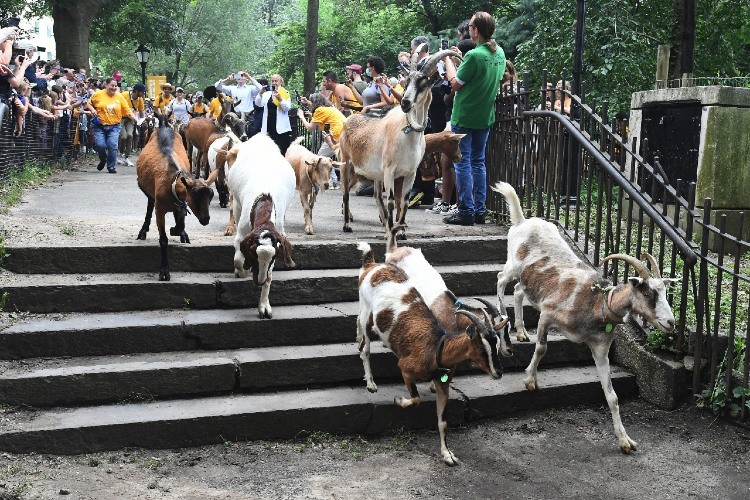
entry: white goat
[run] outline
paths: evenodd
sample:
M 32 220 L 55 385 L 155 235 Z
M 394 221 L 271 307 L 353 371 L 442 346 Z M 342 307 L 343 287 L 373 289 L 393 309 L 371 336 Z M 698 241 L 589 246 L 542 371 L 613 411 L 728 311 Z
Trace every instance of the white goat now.
M 252 266 L 253 282 L 262 288 L 258 309 L 260 318 L 272 318 L 272 309 L 269 302 L 269 293 L 275 260 L 278 255 L 283 259 L 287 267 L 294 267 L 291 252 L 291 246 L 285 235 L 284 224 L 285 214 L 295 194 L 295 173 L 281 154 L 277 145 L 265 134 L 258 134 L 245 142 L 237 142 L 227 155 L 227 164 L 231 166 L 228 175 L 228 182 L 233 198 L 232 204 L 234 221 L 236 226 L 234 264 L 236 277 L 247 277 L 247 270 Z
M 357 340 L 364 369 L 367 388 L 370 392 L 377 392 L 369 361 L 370 347 L 370 337 L 375 333 L 399 359 L 398 365 L 409 394 L 409 398 L 396 397 L 393 402 L 405 409 L 421 403 L 416 382 L 434 380 L 437 394 L 436 406 L 442 458 L 447 465 L 454 465 L 458 463 L 456 456 L 448 449 L 445 438 L 447 423 L 442 419 L 449 397 L 450 382 L 457 365 L 469 359 L 496 380 L 502 376 L 502 368 L 497 353 L 498 340 L 485 311 L 483 320 L 468 311 L 461 310 L 454 313 L 468 317 L 472 324 L 460 333 L 451 334 L 441 327 L 417 290 L 408 283 L 409 277 L 395 265 L 376 263 L 369 244 L 360 242 L 359 247 L 363 254 L 363 264 L 359 278 L 359 301 L 360 309 L 357 322 Z
M 399 107 L 394 108 L 381 119 L 357 114 L 346 119 L 340 138 L 340 160 L 346 164 L 342 169 L 343 210 L 345 221 L 343 231 L 352 232 L 349 222 L 353 220 L 349 207 L 349 192 L 360 176 L 375 182 L 375 196 L 381 221 L 385 225 L 388 248 L 394 246 L 395 235 L 393 229 L 397 224 L 405 227 L 404 223 L 407 209 L 407 199 L 415 178 L 418 166 L 425 152 L 424 132 L 428 121 L 428 110 L 431 100 L 431 88 L 437 77 L 437 63 L 447 56 L 460 56 L 449 50 L 443 50 L 432 56 L 424 65 L 421 71 L 410 72 L 407 86 Z M 384 203 L 382 190 L 385 186 L 388 206 Z
M 673 331 L 675 323 L 673 314 L 666 297 L 666 286 L 676 280 L 661 278 L 654 257 L 645 253 L 652 266 L 653 277 L 639 259 L 623 254 L 611 255 L 602 260 L 602 264 L 613 259 L 623 260 L 633 267 L 640 276 L 628 278 L 628 282 L 612 287 L 610 282 L 600 277 L 596 270 L 578 258 L 562 238 L 554 225 L 539 218 L 525 219 L 517 194 L 511 185 L 499 181 L 492 189 L 502 194 L 508 202 L 512 226 L 508 233 L 508 257 L 503 270 L 498 275 L 497 292 L 501 312 L 506 312 L 502 299 L 506 285 L 512 280 L 519 279 L 514 291 L 515 309 L 515 323 L 518 340 L 529 341 L 523 322 L 523 296 L 540 311 L 535 352 L 527 369 L 524 384 L 529 391 L 537 390 L 537 367 L 547 348 L 547 333 L 552 328 L 558 329 L 571 341 L 586 344 L 592 352 L 600 381 L 610 408 L 620 449 L 626 454 L 637 448 L 637 443 L 628 436 L 621 422 L 617 395 L 612 387 L 608 354 L 614 338 L 614 325 L 626 322 L 630 315 L 638 314 L 654 326 L 666 331 Z

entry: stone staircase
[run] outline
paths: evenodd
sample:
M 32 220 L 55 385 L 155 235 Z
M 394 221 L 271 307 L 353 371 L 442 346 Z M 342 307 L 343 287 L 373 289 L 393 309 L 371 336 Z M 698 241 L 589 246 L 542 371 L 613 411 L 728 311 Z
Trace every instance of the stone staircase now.
M 131 447 L 168 448 L 250 439 L 287 439 L 315 431 L 349 434 L 377 434 L 393 427 L 434 429 L 436 424 L 434 401 L 426 383 L 420 385 L 423 405 L 407 410 L 394 406 L 393 397 L 406 393 L 393 355 L 378 342 L 373 343 L 372 368 L 380 391 L 368 394 L 355 340 L 358 270 L 361 260 L 354 241 L 295 242 L 296 269 L 276 271 L 270 295 L 274 316 L 270 321 L 257 319 L 258 288 L 246 279 L 235 279 L 231 273 L 233 247 L 226 244 L 169 245 L 172 282 L 157 282 L 158 245 L 60 246 L 12 246 L 4 266 L 14 274 L 0 292 L 8 292 L 6 309 L 35 314 L 0 331 L 0 451 L 71 454 Z M 581 403 L 605 402 L 588 349 L 551 334 L 539 379 L 543 391 L 528 394 L 521 381 L 535 345 L 514 343 L 516 356 L 502 359 L 506 375 L 498 382 L 466 365 L 454 380 L 446 419 L 453 425 L 523 410 Z M 506 251 L 505 236 L 488 234 L 453 238 L 416 238 L 407 243 L 421 248 L 454 292 L 461 297 L 482 296 L 494 301 L 496 275 Z M 620 397 L 637 393 L 634 376 L 615 367 L 612 380 Z M 524 312 L 527 324 L 534 325 L 538 314 L 530 308 Z M 373 244 L 378 260 L 383 260 L 383 242 Z

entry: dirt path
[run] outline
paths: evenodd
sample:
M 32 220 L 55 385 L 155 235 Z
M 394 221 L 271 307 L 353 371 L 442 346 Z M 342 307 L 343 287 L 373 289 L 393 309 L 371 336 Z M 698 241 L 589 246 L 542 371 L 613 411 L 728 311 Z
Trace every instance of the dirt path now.
M 630 435 L 640 443 L 640 450 L 627 457 L 617 450 L 607 407 L 583 407 L 519 414 L 511 418 L 485 421 L 460 429 L 449 429 L 449 444 L 463 463 L 451 469 L 439 460 L 437 432 L 403 432 L 380 438 L 313 436 L 292 441 L 236 443 L 179 450 L 135 450 L 78 456 L 0 455 L 0 498 L 60 498 L 63 491 L 77 499 L 319 498 L 324 499 L 354 498 L 401 499 L 425 498 L 598 499 L 750 499 L 750 432 L 714 419 L 709 413 L 688 406 L 666 413 L 638 400 L 622 404 L 623 420 Z

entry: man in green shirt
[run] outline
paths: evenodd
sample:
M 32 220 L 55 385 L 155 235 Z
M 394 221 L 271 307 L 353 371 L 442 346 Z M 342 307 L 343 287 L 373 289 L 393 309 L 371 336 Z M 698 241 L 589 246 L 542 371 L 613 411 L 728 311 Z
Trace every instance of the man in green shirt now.
M 490 128 L 495 120 L 495 101 L 505 68 L 506 62 L 504 52 L 491 37 L 495 29 L 495 22 L 491 15 L 485 12 L 475 12 L 469 24 L 469 34 L 478 46 L 464 55 L 463 61 L 457 71 L 450 56 L 445 59 L 446 76 L 451 86 L 456 92 L 451 119 L 452 132 L 467 135 L 459 142 L 463 160 L 455 164 L 456 179 L 458 194 L 458 211 L 444 216 L 444 223 L 463 225 L 485 224 L 487 186 L 485 159 L 485 150 Z

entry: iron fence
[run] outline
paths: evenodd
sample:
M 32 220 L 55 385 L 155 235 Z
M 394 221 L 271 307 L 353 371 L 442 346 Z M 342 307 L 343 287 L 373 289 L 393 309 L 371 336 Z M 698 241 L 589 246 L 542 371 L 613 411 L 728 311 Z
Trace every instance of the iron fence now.
M 0 181 L 4 186 L 8 183 L 13 173 L 17 172 L 30 163 L 63 165 L 83 150 L 74 146 L 77 131 L 80 145 L 87 145 L 90 151 L 92 140 L 86 131 L 79 131 L 79 119 L 65 116 L 49 121 L 41 118 L 29 111 L 26 115 L 23 130 L 20 135 L 16 135 L 17 130 L 14 116 L 9 107 L 0 106 L 0 157 Z
M 668 297 L 674 309 L 677 325 L 673 333 L 667 334 L 644 327 L 646 342 L 652 348 L 670 352 L 679 360 L 694 359 L 692 392 L 700 401 L 715 410 L 747 420 L 750 409 L 750 356 L 746 356 L 746 340 L 750 333 L 750 242 L 742 238 L 746 215 L 739 213 L 738 227 L 733 233 L 727 230 L 726 215 L 713 213 L 711 199 L 705 199 L 701 210 L 696 207 L 695 183 L 676 179 L 671 185 L 657 160 L 647 161 L 647 145 L 640 144 L 637 138 L 627 138 L 627 120 L 610 121 L 606 101 L 591 107 L 567 91 L 547 88 L 545 72 L 540 90 L 525 90 L 523 81 L 499 95 L 496 104 L 496 124 L 491 131 L 487 154 L 488 179 L 491 184 L 501 179 L 515 186 L 527 215 L 540 216 L 557 223 L 565 235 L 597 266 L 604 255 L 622 253 L 639 257 L 644 251 L 653 255 L 664 277 L 679 278 L 679 285 L 669 288 Z M 503 197 L 493 194 L 488 196 L 487 207 L 499 221 L 510 221 Z M 616 284 L 627 278 L 629 269 L 617 261 L 610 261 L 605 272 Z M 570 113 L 554 109 L 564 108 L 569 99 Z

